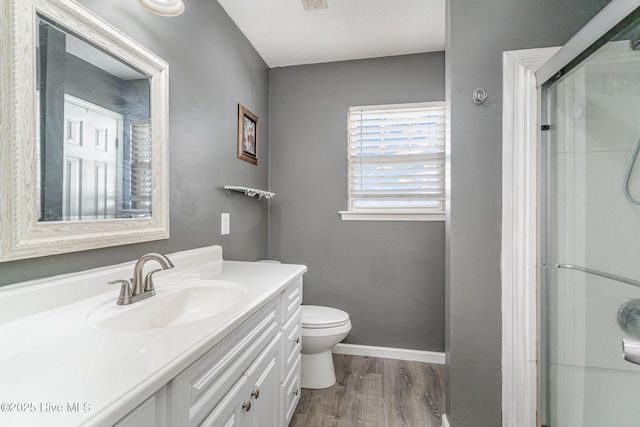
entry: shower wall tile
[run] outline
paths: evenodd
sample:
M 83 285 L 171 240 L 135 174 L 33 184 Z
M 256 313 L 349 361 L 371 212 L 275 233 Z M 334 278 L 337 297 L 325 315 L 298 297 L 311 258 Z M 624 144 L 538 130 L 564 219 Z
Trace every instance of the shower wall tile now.
M 559 364 L 583 366 L 585 362 L 585 333 L 586 329 L 585 314 L 585 297 L 577 296 L 566 294 L 559 294 L 555 298 L 551 298 L 548 309 L 551 327 L 548 332 L 548 339 L 550 344 L 549 359 L 550 363 L 555 364 Z
M 585 135 L 586 127 L 586 118 L 585 72 L 582 68 L 569 75 L 557 86 L 556 90 L 557 104 L 555 133 L 556 132 L 553 149 L 558 153 L 570 153 L 585 152 L 587 139 Z
M 588 153 L 562 153 L 558 155 L 556 177 L 557 185 L 555 234 L 557 234 L 556 253 L 556 262 L 564 264 L 573 264 L 640 280 L 640 206 L 630 203 L 625 197 L 623 191 L 624 174 L 631 152 L 590 152 Z M 629 189 L 640 198 L 640 165 L 638 165 L 638 173 Z M 629 285 L 625 285 L 616 291 L 616 296 L 627 291 L 630 298 L 638 295 L 637 289 Z M 572 289 L 567 284 L 565 288 Z
M 622 339 L 630 337 L 617 324 L 617 314 L 620 308 L 630 298 L 622 297 L 611 297 L 576 295 L 561 293 L 551 298 L 548 305 L 548 312 L 551 326 L 548 331 L 548 339 L 550 344 L 549 359 L 550 363 L 577 366 L 584 366 L 636 372 L 640 372 L 640 366 L 624 361 L 622 357 Z
M 556 187 L 555 205 L 557 222 L 554 233 L 557 237 L 557 246 L 556 251 L 558 263 L 584 266 L 586 262 L 586 243 L 585 239 L 586 219 L 586 211 L 585 207 L 587 195 L 586 180 L 586 153 L 562 153 L 557 156 Z
M 552 383 L 550 400 L 552 407 L 550 425 L 566 427 L 600 427 L 605 426 L 628 427 L 637 427 L 640 416 L 640 393 L 637 385 L 640 380 L 640 373 L 587 368 L 571 366 L 563 366 L 551 365 L 551 373 Z
M 636 287 L 628 284 L 592 275 L 581 274 L 586 277 L 584 284 L 584 288 L 576 291 L 582 295 L 592 297 L 609 297 L 620 298 L 624 300 L 640 299 L 640 287 Z
M 550 392 L 549 401 L 551 406 L 550 411 L 551 418 L 550 425 L 568 427 L 584 427 L 584 389 L 585 373 L 583 368 L 571 366 L 553 364 L 550 367 Z
M 594 57 L 586 67 L 586 77 L 584 82 L 586 86 L 586 128 L 587 132 L 586 147 L 587 151 L 627 151 L 631 150 L 640 136 L 640 122 L 636 114 L 640 109 L 640 79 L 637 72 L 638 62 L 638 52 L 632 52 L 625 46 L 611 44 L 606 47 L 610 50 L 622 50 L 623 55 L 619 56 L 615 62 L 607 61 L 606 57 L 611 53 L 600 52 L 598 57 Z
M 585 215 L 586 251 L 587 267 L 640 280 L 640 206 L 630 203 L 624 196 L 623 189 L 624 173 L 630 156 L 630 152 L 599 152 L 587 154 L 586 165 L 587 170 Z M 630 187 L 640 198 L 640 185 Z
M 584 376 L 584 427 L 600 427 L 604 426 L 627 427 L 638 427 L 640 418 L 640 389 L 638 385 L 640 381 L 640 373 L 636 372 L 616 371 L 601 369 L 587 369 Z

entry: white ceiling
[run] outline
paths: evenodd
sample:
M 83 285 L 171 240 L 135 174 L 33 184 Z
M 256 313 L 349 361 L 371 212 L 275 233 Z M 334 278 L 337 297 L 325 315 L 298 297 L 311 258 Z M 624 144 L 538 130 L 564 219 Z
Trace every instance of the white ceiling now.
M 301 0 L 217 0 L 222 6 L 269 66 L 274 67 L 398 55 L 445 50 L 445 0 L 328 0 L 328 8 L 311 11 L 305 11 Z

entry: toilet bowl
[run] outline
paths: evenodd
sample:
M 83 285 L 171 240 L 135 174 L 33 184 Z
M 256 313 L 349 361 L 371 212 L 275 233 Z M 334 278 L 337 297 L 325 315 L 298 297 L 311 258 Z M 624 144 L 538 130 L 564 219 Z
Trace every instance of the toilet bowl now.
M 302 311 L 301 382 L 301 387 L 309 389 L 321 389 L 333 386 L 336 382 L 335 370 L 332 355 L 332 348 L 347 336 L 351 329 L 351 323 L 348 313 L 338 309 L 329 307 L 308 305 L 302 304 Z M 261 263 L 281 263 L 276 260 L 257 260 Z
M 309 389 L 321 389 L 333 386 L 336 381 L 335 370 L 332 355 L 332 348 L 345 338 L 351 329 L 351 324 L 348 313 L 338 309 L 322 306 L 302 305 L 302 360 L 301 387 Z

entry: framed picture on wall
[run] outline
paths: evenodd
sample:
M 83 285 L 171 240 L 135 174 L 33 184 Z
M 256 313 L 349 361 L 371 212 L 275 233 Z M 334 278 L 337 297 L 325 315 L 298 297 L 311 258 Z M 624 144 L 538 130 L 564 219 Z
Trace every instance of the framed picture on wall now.
M 257 166 L 258 156 L 258 117 L 240 104 L 238 106 L 238 158 L 253 164 Z

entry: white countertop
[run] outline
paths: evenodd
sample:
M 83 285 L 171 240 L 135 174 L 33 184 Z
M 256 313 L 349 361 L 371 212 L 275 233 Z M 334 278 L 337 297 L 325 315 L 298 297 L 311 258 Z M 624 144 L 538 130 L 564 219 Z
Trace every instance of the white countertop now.
M 120 287 L 106 287 L 106 282 L 115 278 L 129 278 L 133 270 L 133 262 L 111 267 L 8 286 L 0 289 L 0 426 L 35 426 L 112 425 L 154 393 L 277 295 L 290 283 L 306 271 L 306 267 L 299 265 L 222 261 L 222 249 L 217 246 L 167 255 L 177 267 L 154 275 L 158 294 L 165 287 L 201 280 L 225 280 L 240 283 L 246 288 L 246 295 L 229 311 L 195 322 L 168 328 L 137 331 L 109 331 L 98 329 L 87 322 L 92 310 L 110 300 L 115 306 Z

